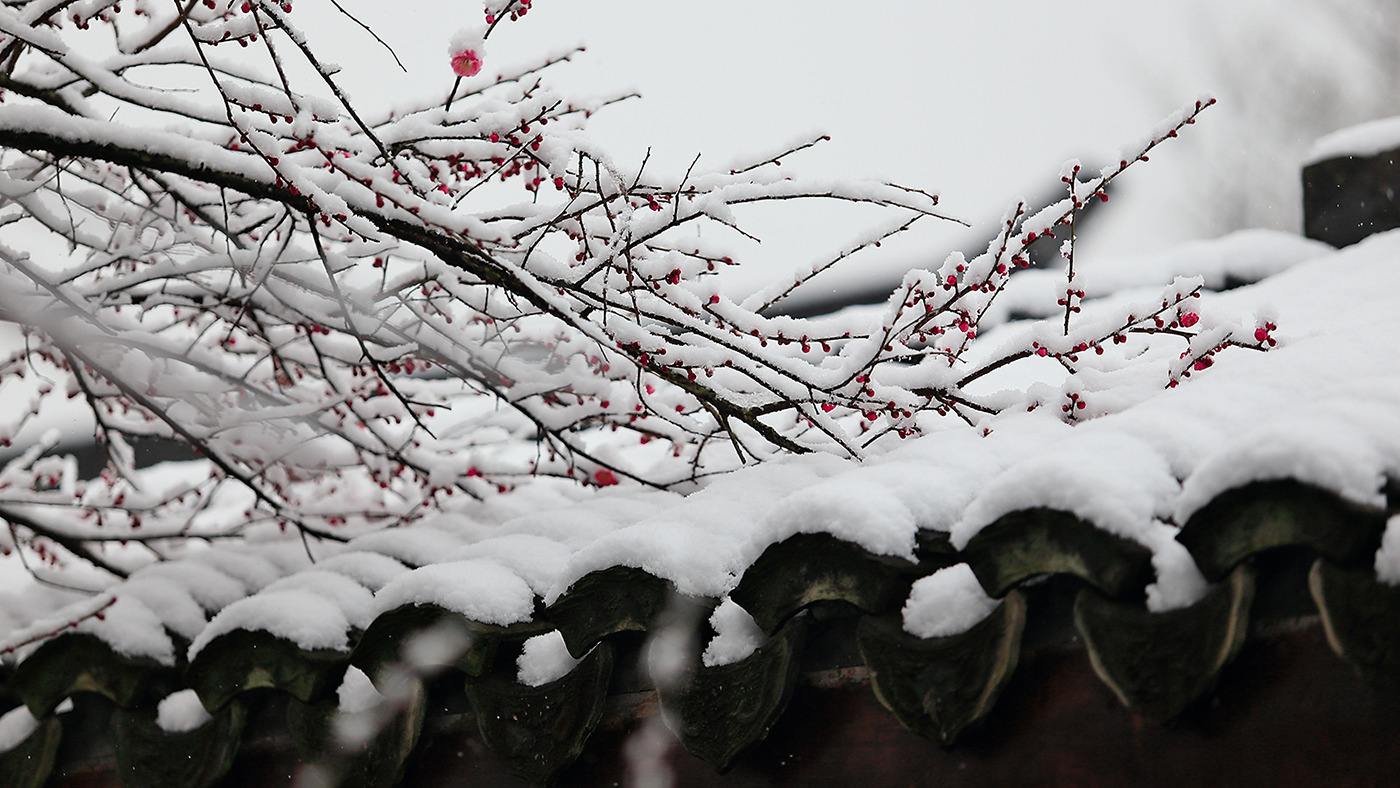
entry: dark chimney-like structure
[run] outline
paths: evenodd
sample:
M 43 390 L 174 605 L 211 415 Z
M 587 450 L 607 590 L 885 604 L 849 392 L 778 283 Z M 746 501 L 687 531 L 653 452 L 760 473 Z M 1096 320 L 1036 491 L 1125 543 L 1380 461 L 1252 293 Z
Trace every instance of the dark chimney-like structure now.
M 1400 146 L 1376 154 L 1343 154 L 1315 161 L 1303 169 L 1303 197 L 1304 233 L 1307 237 L 1323 241 L 1337 247 L 1350 246 L 1371 235 L 1400 227 Z

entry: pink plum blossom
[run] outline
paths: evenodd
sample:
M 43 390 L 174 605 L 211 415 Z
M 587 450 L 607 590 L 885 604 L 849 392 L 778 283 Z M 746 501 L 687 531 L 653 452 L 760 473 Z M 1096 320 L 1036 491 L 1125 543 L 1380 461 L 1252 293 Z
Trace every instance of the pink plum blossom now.
M 482 67 L 482 58 L 476 50 L 466 49 L 453 54 L 451 58 L 452 71 L 460 77 L 472 77 L 479 73 Z

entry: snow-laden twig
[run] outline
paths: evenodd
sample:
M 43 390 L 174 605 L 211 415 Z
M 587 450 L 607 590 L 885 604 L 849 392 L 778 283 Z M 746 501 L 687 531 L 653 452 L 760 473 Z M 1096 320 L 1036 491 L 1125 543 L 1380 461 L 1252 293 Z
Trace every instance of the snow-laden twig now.
M 0 361 L 0 379 L 52 378 L 37 400 L 68 395 L 91 410 L 111 465 L 94 479 L 79 479 L 38 453 L 0 473 L 0 510 L 22 555 L 58 564 L 76 557 L 120 574 L 105 552 L 113 544 L 142 544 L 156 556 L 168 540 L 233 538 L 260 525 L 295 531 L 314 561 L 317 544 L 463 507 L 545 476 L 597 487 L 625 483 L 684 489 L 709 476 L 786 453 L 831 452 L 856 459 L 890 441 L 922 434 L 943 417 L 984 432 L 991 416 L 1048 403 L 1042 395 L 987 397 L 975 385 L 996 371 L 1036 356 L 1061 365 L 1070 377 L 1061 406 L 1068 422 L 1100 413 L 1076 378 L 1094 363 L 1129 363 L 1128 338 L 1153 335 L 1188 344 L 1166 385 L 1177 385 L 1231 347 L 1268 348 L 1273 328 L 1266 316 L 1250 326 L 1199 314 L 1192 286 L 1173 284 L 1158 302 L 1105 323 L 1069 318 L 1079 309 L 1073 243 L 1076 213 L 1215 102 L 1195 101 L 1115 165 L 1084 181 L 1077 165 L 1064 174 L 1067 198 L 1033 214 L 1020 202 L 985 251 L 912 272 L 867 321 L 772 316 L 768 310 L 836 265 L 932 222 L 959 222 L 930 190 L 896 183 L 831 181 L 802 173 L 799 160 L 826 139 L 816 134 L 721 167 L 698 154 L 682 172 L 613 159 L 586 135 L 587 118 L 631 93 L 588 99 L 555 94 L 541 79 L 580 51 L 553 53 L 526 67 L 496 71 L 496 28 L 529 15 L 526 0 L 492 0 L 478 23 L 453 38 L 431 96 L 394 107 L 361 107 L 338 69 L 319 56 L 315 31 L 297 26 L 290 4 L 268 2 L 115 4 L 16 0 L 0 11 L 7 97 L 0 109 L 1 192 L 12 207 L 0 222 L 38 227 L 71 252 L 0 246 L 0 320 L 22 326 L 26 346 Z M 885 214 L 847 247 L 738 304 L 718 293 L 713 276 L 740 261 L 728 239 L 749 237 L 748 207 L 793 201 L 829 201 Z M 997 354 L 971 353 L 983 319 L 1036 240 L 1068 229 L 1062 325 Z M 152 437 L 183 441 L 208 467 L 208 480 L 173 490 L 145 489 L 132 442 Z M 112 53 L 102 58 L 70 42 L 94 26 L 111 32 Z M 197 73 L 197 88 L 173 92 L 133 73 Z M 30 415 L 0 425 L 0 445 L 13 439 Z

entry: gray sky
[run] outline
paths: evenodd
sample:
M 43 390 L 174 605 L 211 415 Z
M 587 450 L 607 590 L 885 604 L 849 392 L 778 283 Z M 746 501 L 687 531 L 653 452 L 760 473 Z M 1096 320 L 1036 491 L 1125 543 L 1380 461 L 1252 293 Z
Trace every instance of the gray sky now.
M 1044 2 L 889 2 L 870 6 L 814 0 L 671 2 L 539 0 L 528 18 L 493 38 L 487 65 L 525 60 L 569 43 L 587 42 L 588 55 L 559 72 L 554 83 L 583 94 L 635 86 L 645 98 L 599 114 L 592 129 L 622 160 L 636 161 L 651 144 L 654 166 L 683 168 L 698 151 L 704 162 L 723 163 L 745 152 L 765 150 L 809 129 L 830 133 L 834 142 L 802 163 L 805 174 L 891 179 L 939 190 L 950 210 L 973 221 L 994 221 L 1013 199 L 1056 181 L 1061 163 L 1070 156 L 1109 156 L 1206 87 L 1187 77 L 1175 92 L 1150 86 L 1151 64 L 1188 43 L 1196 26 L 1172 4 L 1142 4 L 1130 13 L 1111 0 L 1056 4 L 1073 12 L 1050 14 Z M 335 34 L 336 58 L 362 102 L 440 87 L 447 73 L 446 42 L 455 29 L 476 20 L 453 21 L 454 8 L 476 8 L 473 3 L 413 0 L 414 14 L 403 14 L 404 3 L 347 2 L 395 46 L 411 72 L 406 77 L 371 43 L 347 25 Z M 741 288 L 793 269 L 855 235 L 864 216 L 812 206 L 768 211 L 752 225 L 764 240 L 758 263 L 730 278 Z M 1126 200 L 1115 212 L 1113 223 L 1138 229 L 1102 238 L 1104 250 L 1158 248 L 1192 232 Z M 918 235 L 889 254 L 940 257 L 965 236 L 948 230 Z M 1136 190 L 1161 202 L 1175 178 L 1152 177 L 1145 167 Z M 1186 149 L 1163 155 L 1159 172 L 1190 165 Z M 1141 40 L 1123 41 L 1125 25 L 1148 31 Z M 1140 232 L 1150 217 L 1153 233 Z
M 1023 0 L 840 3 L 826 0 L 667 2 L 632 0 L 539 0 L 527 19 L 493 38 L 487 66 L 524 61 L 571 43 L 587 42 L 590 52 L 555 75 L 555 84 L 584 95 L 636 87 L 645 97 L 596 116 L 592 129 L 622 160 L 638 160 L 650 144 L 653 165 L 682 169 L 698 151 L 704 162 L 721 163 L 814 129 L 830 133 L 834 142 L 802 163 L 804 174 L 893 179 L 940 191 L 949 210 L 985 226 L 1018 198 L 1053 185 L 1065 158 L 1105 161 L 1198 93 L 1220 91 L 1223 101 L 1196 129 L 1135 172 L 1081 251 L 1085 257 L 1125 258 L 1219 231 L 1223 182 L 1264 171 L 1283 206 L 1265 206 L 1267 223 L 1290 229 L 1296 225 L 1293 188 L 1299 157 L 1316 133 L 1368 117 L 1317 118 L 1268 131 L 1282 140 L 1276 152 L 1246 130 L 1276 120 L 1266 109 L 1297 100 L 1292 72 L 1357 69 L 1332 47 L 1328 20 L 1376 3 L 1372 0 L 1292 2 L 1282 15 L 1276 2 L 1187 0 L 1165 3 L 1083 0 L 1053 4 Z M 341 20 L 326 40 L 362 102 L 444 89 L 447 38 L 475 19 L 477 4 L 434 0 L 391 3 L 348 0 L 346 4 L 394 45 L 410 70 L 406 77 L 368 38 Z M 865 216 L 821 206 L 767 209 L 748 226 L 765 240 L 748 267 L 728 277 L 731 289 L 746 290 L 803 265 L 856 235 Z M 951 228 L 924 232 L 821 280 L 825 290 L 924 260 L 934 261 L 969 238 Z M 305 26 L 327 13 L 309 3 L 297 7 Z

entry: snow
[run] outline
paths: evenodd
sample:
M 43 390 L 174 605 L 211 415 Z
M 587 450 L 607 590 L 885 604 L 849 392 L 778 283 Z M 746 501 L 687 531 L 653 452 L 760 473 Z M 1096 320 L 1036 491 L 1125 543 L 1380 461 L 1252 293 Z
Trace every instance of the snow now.
M 22 633 L 29 631 L 34 623 L 51 617 L 58 611 L 68 607 L 76 609 L 85 604 L 88 612 L 104 604 L 106 600 L 86 597 L 67 590 L 50 587 L 31 582 L 11 592 L 0 593 L 0 648 L 11 645 L 23 639 Z
M 1310 164 L 1341 157 L 1368 157 L 1400 147 L 1400 117 L 1389 117 L 1341 129 L 1317 140 L 1307 154 L 1305 163 Z
M 23 626 L 7 631 L 0 643 L 0 653 L 14 652 L 19 660 L 26 658 L 42 645 L 52 633 L 81 633 L 96 637 L 118 654 L 133 659 L 150 659 L 167 666 L 174 665 L 174 645 L 157 615 L 135 598 L 105 593 L 91 596 L 61 607 L 53 613 L 32 620 Z
M 448 55 L 452 55 L 465 50 L 473 50 L 480 51 L 484 45 L 486 30 L 476 25 L 460 29 L 450 37 L 447 50 Z
M 528 686 L 537 687 L 559 680 L 570 673 L 581 660 L 573 657 L 569 652 L 561 633 L 557 630 L 529 638 L 523 644 L 521 653 L 517 660 L 518 681 Z
M 887 454 L 871 458 L 865 465 L 846 474 L 845 478 L 874 484 L 909 510 L 918 529 L 948 532 L 974 496 L 981 479 L 988 478 L 1001 469 L 1001 463 L 993 453 L 977 450 L 989 446 L 988 439 L 960 431 L 940 435 L 938 441 L 915 441 L 896 448 Z M 902 542 L 906 537 L 901 534 L 893 534 Z
M 1400 586 L 1400 515 L 1389 517 L 1383 536 L 1381 545 L 1375 557 L 1375 570 L 1378 578 L 1381 582 L 1394 586 Z
M 542 596 L 547 593 L 562 573 L 569 559 L 570 551 L 567 546 L 546 537 L 518 533 L 487 538 L 459 549 L 450 557 L 454 560 L 481 558 L 493 560 L 510 569 L 527 582 L 535 595 Z
M 220 611 L 190 646 L 188 656 L 191 661 L 212 641 L 222 635 L 240 630 L 263 631 L 288 641 L 305 650 L 326 649 L 344 651 L 349 649 L 348 632 L 350 624 L 339 605 L 316 592 L 299 589 L 288 589 L 261 593 L 235 602 Z
M 1205 583 L 1174 537 L 1172 522 L 1180 524 L 1220 494 L 1256 481 L 1291 479 L 1316 485 L 1362 505 L 1381 506 L 1383 478 L 1396 476 L 1400 431 L 1396 418 L 1400 364 L 1379 340 L 1400 328 L 1392 301 L 1398 278 L 1390 262 L 1400 250 L 1400 234 L 1378 236 L 1354 248 L 1302 263 L 1254 285 L 1202 298 L 1202 308 L 1274 313 L 1280 325 L 1281 345 L 1268 354 L 1229 350 L 1214 367 L 1174 390 L 1151 392 L 1116 412 L 1071 428 L 1036 413 L 997 418 L 983 452 L 1009 459 L 1005 469 L 983 484 L 952 530 L 954 545 L 963 546 L 978 530 L 1007 512 L 1036 505 L 1069 511 L 1105 530 L 1131 538 L 1152 550 L 1159 581 L 1148 589 L 1150 609 L 1169 609 L 1191 603 L 1204 593 Z M 1320 286 L 1344 271 L 1365 287 Z M 999 433 L 1012 448 L 1005 452 L 993 444 Z
M 1105 530 L 1128 538 L 1143 539 L 1143 531 L 1161 514 L 1161 502 L 1176 492 L 1178 486 L 1167 463 L 1137 439 L 1102 430 L 1072 428 L 1057 421 L 1031 415 L 1026 418 L 1033 440 L 1026 440 L 1005 472 L 986 483 L 952 532 L 952 543 L 961 550 L 980 530 L 1008 513 L 1042 507 L 1071 513 Z
M 946 637 L 966 632 L 993 612 L 999 603 L 984 592 L 968 564 L 958 564 L 940 570 L 915 582 L 902 610 L 903 627 L 906 632 L 920 638 Z
M 127 657 L 151 659 L 165 666 L 172 666 L 175 661 L 175 647 L 157 615 L 135 598 L 117 596 L 114 603 L 102 611 L 100 616 L 88 617 L 75 627 L 72 631 L 94 635 L 112 648 L 116 653 Z
M 1229 441 L 1212 456 L 1200 464 L 1186 481 L 1177 505 L 1177 521 L 1183 522 L 1222 492 L 1252 482 L 1276 479 L 1291 479 L 1316 485 L 1362 505 L 1378 507 L 1384 505 L 1383 484 L 1384 465 L 1364 427 L 1311 407 L 1295 411 L 1296 418 L 1287 423 L 1273 422 L 1243 432 Z
M 369 590 L 345 575 L 316 568 L 301 572 L 273 583 L 265 588 L 265 593 L 287 590 L 303 590 L 318 594 L 336 605 L 352 627 L 361 630 L 367 629 L 372 620 L 373 595 Z
M 582 548 L 572 556 L 566 569 L 544 600 L 551 604 L 579 579 L 591 572 L 618 566 L 635 567 L 672 582 L 681 593 L 696 596 L 718 596 L 728 591 L 745 564 L 744 550 L 733 538 L 725 538 L 718 530 L 675 520 L 652 520 L 607 535 Z
M 153 564 L 140 570 L 132 575 L 133 579 L 146 578 L 159 578 L 169 580 L 185 590 L 206 611 L 215 612 L 244 597 L 248 592 L 240 582 L 211 566 L 198 564 L 194 562 L 180 560 Z
M 171 694 L 160 701 L 157 706 L 157 723 L 161 730 L 167 733 L 185 733 L 198 729 L 210 721 L 212 717 L 202 704 L 194 689 L 184 689 Z
M 793 527 L 792 522 L 779 519 L 769 526 L 762 525 L 775 510 L 775 504 L 789 493 L 806 488 L 817 489 L 817 484 L 838 471 L 851 469 L 849 464 L 831 455 L 806 455 L 778 460 L 717 478 L 704 488 L 634 524 L 603 535 L 577 550 L 545 599 L 549 604 L 587 573 L 615 566 L 632 566 L 672 582 L 680 593 L 693 596 L 723 597 L 735 584 L 744 567 L 758 557 L 764 547 L 786 527 Z
M 354 714 L 366 711 L 377 706 L 383 701 L 383 697 L 363 671 L 352 665 L 347 668 L 342 682 L 337 691 L 338 707 L 342 714 Z
M 534 609 L 534 595 L 529 585 L 515 573 L 498 563 L 481 559 L 446 562 L 419 568 L 397 577 L 374 595 L 374 610 L 377 615 L 402 606 L 432 604 L 457 613 L 473 621 L 503 626 L 531 620 Z
M 252 551 L 276 565 L 283 576 L 308 568 L 312 563 L 301 540 L 293 534 L 285 533 L 279 529 L 270 532 L 263 531 L 255 542 L 250 535 L 250 543 L 244 548 L 240 545 L 233 545 L 230 549 L 244 549 Z M 270 536 L 271 541 L 262 541 Z
M 147 575 L 124 582 L 119 586 L 118 593 L 141 602 L 157 616 L 164 627 L 186 641 L 192 641 L 207 624 L 203 609 L 185 589 L 176 583 L 158 576 Z
M 707 667 L 716 667 L 737 663 L 747 658 L 765 642 L 765 635 L 749 613 L 731 599 L 725 598 L 715 609 L 709 620 L 710 626 L 716 633 L 706 646 L 702 654 L 702 664 Z
M 377 591 L 395 577 L 408 570 L 402 563 L 390 557 L 377 553 L 357 550 L 346 552 L 318 562 L 316 568 L 323 571 L 339 573 L 355 581 L 372 592 Z
M 1152 552 L 1152 561 L 1157 580 L 1147 586 L 1147 606 L 1150 611 L 1159 612 L 1187 607 L 1204 598 L 1209 590 L 1209 584 L 1184 546 L 1175 539 L 1177 529 L 1162 523 L 1155 523 L 1145 536 L 1144 543 Z
M 1077 258 L 1075 286 L 1084 290 L 1088 301 L 1103 298 L 1121 299 L 1145 292 L 1153 293 L 1177 276 L 1199 276 L 1207 290 L 1223 290 L 1229 287 L 1256 282 L 1305 262 L 1325 256 L 1334 250 L 1327 244 L 1280 231 L 1260 229 L 1238 231 L 1215 239 L 1193 241 L 1165 251 L 1137 257 L 1113 259 Z M 983 326 L 989 326 L 1004 322 L 1011 316 L 1049 317 L 1061 311 L 1055 300 L 1065 286 L 1064 271 L 1049 269 L 1032 269 L 1015 273 L 984 319 Z
M 211 550 L 194 551 L 189 557 L 190 562 L 206 564 L 235 579 L 244 585 L 248 593 L 256 592 L 281 577 L 282 573 L 278 567 L 267 558 L 228 550 Z
M 462 544 L 463 540 L 460 535 L 426 524 L 382 530 L 352 539 L 348 545 L 351 550 L 379 553 L 413 566 L 420 566 L 432 563 Z
M 796 533 L 826 533 L 861 546 L 872 553 L 913 559 L 917 525 L 913 512 L 895 496 L 891 489 L 874 481 L 837 478 L 817 486 L 793 493 L 778 502 L 773 512 L 758 527 L 759 538 L 768 543 L 779 542 Z
M 971 429 L 938 421 L 923 438 L 873 447 L 864 463 L 825 454 L 781 459 L 693 483 L 684 495 L 618 487 L 599 492 L 562 492 L 546 484 L 452 514 L 357 537 L 311 566 L 293 540 L 261 548 L 220 544 L 137 570 L 129 581 L 110 586 L 119 601 L 104 617 L 79 623 L 122 653 L 172 661 L 170 633 L 192 642 L 191 655 L 219 635 L 237 629 L 265 630 L 308 648 L 347 649 L 352 629 L 363 629 L 377 615 L 404 604 L 436 604 L 479 622 L 504 626 L 532 619 L 537 601 L 552 602 L 587 573 L 617 566 L 637 567 L 672 582 L 680 593 L 723 600 L 710 621 L 716 634 L 704 648 L 705 665 L 729 664 L 750 654 L 763 638 L 727 595 L 765 548 L 798 533 L 827 533 L 880 555 L 912 558 L 919 529 L 947 532 L 957 548 L 1006 514 L 1030 508 L 1054 508 L 1148 548 L 1157 577 L 1147 590 L 1149 610 L 1169 610 L 1192 604 L 1209 588 L 1177 536 L 1177 528 L 1217 496 L 1257 481 L 1289 479 L 1315 485 L 1361 505 L 1382 507 L 1384 480 L 1400 478 L 1400 357 L 1389 345 L 1400 329 L 1394 294 L 1400 291 L 1400 233 L 1382 234 L 1347 250 L 1322 254 L 1314 243 L 1269 233 L 1241 233 L 1160 258 L 1153 272 L 1189 273 L 1194 259 L 1217 286 L 1263 275 L 1262 282 L 1203 294 L 1196 305 L 1204 325 L 1220 313 L 1275 319 L 1280 345 L 1267 353 L 1228 348 L 1213 366 L 1169 389 L 1165 386 L 1181 345 L 1141 343 L 1139 368 L 1087 367 L 1076 390 L 1095 404 L 1078 424 L 1066 424 L 1054 406 L 1012 409 Z M 963 632 L 994 607 L 966 566 L 955 566 L 916 582 L 904 609 L 904 628 L 920 638 Z M 63 624 L 93 602 L 48 592 L 0 611 L 10 635 Z M 1043 403 L 1057 403 L 1065 375 L 1049 362 L 1011 381 L 985 379 L 978 394 L 1016 396 L 1030 389 Z M 521 682 L 547 682 L 567 668 L 555 633 L 529 641 L 518 665 Z M 1400 585 L 1400 526 L 1392 519 L 1375 563 L 1378 577 Z M 1022 348 L 1031 326 L 1021 320 L 989 330 L 988 348 Z M 1120 296 L 1086 299 L 1080 319 L 1090 324 L 1122 309 Z M 58 610 L 60 615 L 33 623 L 31 610 Z
M 20 705 L 0 716 L 0 753 L 8 752 L 23 743 L 38 727 L 38 721 L 30 712 L 26 706 Z
M 381 731 L 386 721 L 386 715 L 393 706 L 386 706 L 386 699 L 363 671 L 353 666 L 348 666 L 343 679 L 337 690 L 338 711 L 333 720 L 333 728 L 336 740 L 346 747 L 356 748 L 362 747 Z
M 629 491 L 625 494 L 607 493 L 560 508 L 556 506 L 542 506 L 537 510 L 507 519 L 495 532 L 522 534 L 550 539 L 575 549 L 627 525 L 634 524 L 681 501 L 681 496 L 671 493 Z

